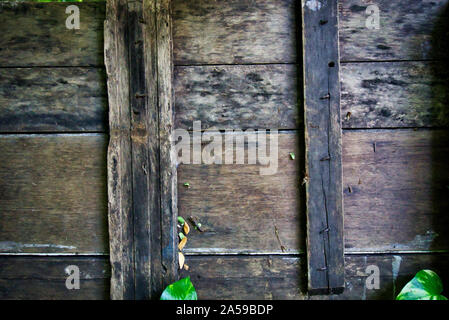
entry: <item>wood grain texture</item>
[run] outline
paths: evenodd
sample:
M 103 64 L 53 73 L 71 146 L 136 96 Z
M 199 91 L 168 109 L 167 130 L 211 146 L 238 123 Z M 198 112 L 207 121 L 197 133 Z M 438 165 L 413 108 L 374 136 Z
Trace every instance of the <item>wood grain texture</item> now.
M 449 162 L 447 158 L 449 141 L 448 132 L 441 130 L 405 130 L 346 131 L 343 136 L 343 153 L 345 224 L 345 252 L 401 252 L 449 250 L 449 240 L 444 230 L 449 224 L 445 214 L 448 210 Z M 301 151 L 296 149 L 298 144 L 295 134 L 279 134 L 279 156 L 278 173 L 270 176 L 260 176 L 260 165 L 179 165 L 178 170 L 179 214 L 184 217 L 196 216 L 207 231 L 202 233 L 192 229 L 185 251 L 193 254 L 282 253 L 273 225 L 277 226 L 281 242 L 288 253 L 303 252 L 304 225 L 301 221 L 304 213 L 300 212 L 301 198 L 298 188 L 301 184 L 302 176 L 298 169 L 298 162 L 290 159 L 289 153 L 294 151 L 298 160 L 301 156 Z M 184 186 L 184 182 L 189 182 L 189 189 Z
M 98 134 L 86 135 L 14 135 L 0 136 L 0 253 L 107 253 L 106 192 L 106 136 Z
M 164 288 L 177 278 L 176 221 L 176 176 L 174 156 L 171 137 L 173 126 L 172 53 L 170 1 L 146 0 L 139 2 L 129 2 L 125 0 L 108 2 L 105 41 L 105 53 L 108 76 L 108 87 L 110 106 L 110 118 L 111 136 L 108 166 L 109 170 L 110 232 L 112 275 L 111 298 L 116 299 L 144 299 L 159 298 Z M 123 267 L 127 268 L 125 276 L 123 271 Z
M 445 213 L 449 210 L 449 163 L 448 159 L 449 149 L 449 132 L 428 130 L 377 130 L 368 133 L 353 131 L 344 133 L 344 165 L 345 221 L 349 225 L 345 230 L 345 246 L 347 252 L 368 251 L 368 252 L 430 250 L 448 250 L 449 242 L 446 230 L 449 223 L 448 217 Z
M 81 300 L 103 300 L 109 298 L 110 267 L 107 258 L 103 257 L 0 257 L 0 299 L 29 300 L 70 300 L 74 299 Z M 76 265 L 80 271 L 80 290 L 68 290 L 65 285 L 68 275 L 65 270 L 67 266 Z
M 296 18 L 295 14 L 296 2 L 292 0 L 262 0 L 256 1 L 246 0 L 216 1 L 198 0 L 190 1 L 174 0 L 173 5 L 173 15 L 174 61 L 176 65 L 205 64 L 272 63 L 296 63 Z
M 127 5 L 126 0 L 113 0 L 107 2 L 106 11 L 106 19 L 104 23 L 104 55 L 106 70 L 108 78 L 107 82 L 108 92 L 110 137 L 107 154 L 108 186 L 108 208 L 109 238 L 111 273 L 111 286 L 110 293 L 111 299 L 134 299 L 135 295 L 134 256 L 134 249 L 133 245 L 134 229 L 132 210 L 132 174 L 130 128 L 131 124 L 130 107 L 130 90 L 128 56 L 128 45 L 126 35 L 127 31 Z
M 203 129 L 262 128 L 296 129 L 302 125 L 298 115 L 301 105 L 297 95 L 298 81 L 296 68 L 291 65 L 267 65 L 239 66 L 200 66 L 175 68 L 176 127 L 191 130 L 193 121 L 201 121 Z M 440 62 L 378 62 L 374 63 L 356 63 L 342 64 L 340 73 L 342 125 L 345 128 L 387 128 L 410 127 L 440 127 L 449 125 L 448 69 Z
M 158 117 L 154 116 L 157 112 L 157 78 L 152 76 L 158 72 L 153 70 L 156 57 L 155 42 L 152 38 L 155 33 L 154 19 L 155 11 L 155 5 L 154 1 L 148 1 L 148 17 L 144 17 L 143 2 L 128 2 L 127 33 L 128 38 L 127 42 L 129 61 L 130 96 L 129 97 L 131 111 L 131 140 L 132 194 L 133 244 L 135 288 L 134 299 L 141 300 L 150 298 L 152 287 L 160 287 L 151 280 L 159 272 L 157 267 L 160 263 L 160 248 L 159 241 L 153 242 L 153 234 L 160 234 L 159 227 L 153 228 L 153 222 L 156 226 L 159 216 L 160 208 L 158 150 L 158 140 L 151 137 L 157 137 Z M 146 22 L 149 26 L 149 38 L 144 36 Z M 146 70 L 145 55 L 149 57 L 149 66 Z M 149 82 L 146 78 L 146 74 L 151 75 Z M 147 48 L 147 40 L 151 42 Z
M 397 1 L 379 0 L 374 2 L 362 0 L 341 0 L 339 5 L 340 29 L 340 53 L 342 61 L 370 61 L 393 60 L 412 60 L 447 59 L 448 48 L 447 41 L 447 28 L 449 24 L 448 5 L 446 0 L 425 1 L 415 0 L 405 0 Z M 370 29 L 366 27 L 367 20 L 373 13 L 367 11 L 368 6 L 374 4 L 379 9 L 379 29 Z
M 189 239 L 184 251 L 188 253 L 228 254 L 261 253 L 296 253 L 300 249 L 304 248 L 305 233 L 300 222 L 305 213 L 299 211 L 302 207 L 300 192 L 301 178 L 299 172 L 299 159 L 303 156 L 294 134 L 279 134 L 278 145 L 278 156 L 277 173 L 270 175 L 261 175 L 261 169 L 266 165 L 256 164 L 248 164 L 248 153 L 255 154 L 255 145 L 245 143 L 246 152 L 240 147 L 235 146 L 235 154 L 245 154 L 244 164 L 214 164 L 210 165 L 202 164 L 180 164 L 178 168 L 178 204 L 179 214 L 186 219 L 190 216 L 196 216 L 205 229 L 203 233 L 193 230 L 189 233 Z M 292 151 L 295 155 L 295 161 L 289 156 Z M 185 187 L 183 183 L 189 183 L 189 188 Z M 276 229 L 279 237 L 276 236 Z
M 344 284 L 343 235 L 343 204 L 342 181 L 341 134 L 340 105 L 339 52 L 338 47 L 338 22 L 337 1 L 329 1 L 316 7 L 306 3 L 302 10 L 303 26 L 302 30 L 303 38 L 304 104 L 305 138 L 306 198 L 307 236 L 308 286 L 310 292 L 329 293 L 341 291 Z
M 161 226 L 160 241 L 161 262 L 162 268 L 159 268 L 159 274 L 155 274 L 162 282 L 160 287 L 153 287 L 153 297 L 158 298 L 166 286 L 178 280 L 178 267 L 179 269 L 177 243 L 178 239 L 177 230 L 177 223 L 178 211 L 177 204 L 178 200 L 177 187 L 177 182 L 176 155 L 174 147 L 174 142 L 172 138 L 174 129 L 174 115 L 175 111 L 173 81 L 174 75 L 173 53 L 172 16 L 172 0 L 161 0 L 156 2 L 157 47 L 158 99 L 159 130 L 158 135 L 160 147 L 159 159 L 160 181 L 160 214 L 158 222 Z
M 2 18 L 0 22 L 0 29 L 2 33 L 0 40 L 0 67 L 57 66 L 103 66 L 103 23 L 105 15 L 105 2 L 85 3 L 78 3 L 80 14 L 80 30 L 66 29 L 66 20 L 69 15 L 65 13 L 67 4 L 61 3 L 38 3 L 0 2 L 0 14 Z
M 301 291 L 304 285 L 304 263 L 301 258 L 295 257 L 264 256 L 258 257 L 222 257 L 212 256 L 206 257 L 188 256 L 186 262 L 190 267 L 189 271 L 183 271 L 182 276 L 190 276 L 197 290 L 199 299 L 328 299 L 381 300 L 392 299 L 407 282 L 413 277 L 417 270 L 430 268 L 438 273 L 442 278 L 444 287 L 449 285 L 447 280 L 448 254 L 434 255 L 419 255 L 346 255 L 345 260 L 346 287 L 343 294 L 327 296 L 308 296 Z M 0 299 L 108 299 L 110 268 L 106 257 L 0 257 Z M 65 286 L 65 268 L 69 265 L 78 265 L 81 275 L 80 290 L 67 290 Z M 370 265 L 377 265 L 380 271 L 380 290 L 365 289 L 365 284 L 368 274 L 366 268 Z
M 99 131 L 104 132 L 107 128 L 107 102 L 104 70 L 95 68 L 2 68 L 0 72 L 0 132 L 42 132 Z
M 437 62 L 389 62 L 387 63 L 354 63 L 342 65 L 341 82 L 343 126 L 347 128 L 377 128 L 400 127 L 439 127 L 449 125 L 449 96 L 447 92 L 449 87 L 448 69 Z
M 417 271 L 423 269 L 433 269 L 443 278 L 445 288 L 448 284 L 447 278 L 448 254 L 444 255 L 375 255 L 371 256 L 357 255 L 345 255 L 345 290 L 343 294 L 335 295 L 310 296 L 304 293 L 306 267 L 302 258 L 294 257 L 264 256 L 258 257 L 226 256 L 220 257 L 214 256 L 210 257 L 188 256 L 186 262 L 189 266 L 189 271 L 183 271 L 182 276 L 189 275 L 197 291 L 199 299 L 242 299 L 246 300 L 259 299 L 263 300 L 267 299 L 274 300 L 282 299 L 289 300 L 293 299 L 336 300 L 392 300 L 406 283 L 411 280 Z M 375 265 L 379 267 L 380 273 L 380 290 L 366 289 L 365 283 L 369 274 L 366 268 L 370 265 Z
M 219 129 L 234 128 L 238 129 L 255 128 L 265 128 L 292 129 L 297 128 L 299 104 L 297 93 L 298 88 L 297 67 L 293 65 L 257 65 L 245 66 L 240 65 L 236 66 L 211 66 L 175 67 L 175 81 L 174 85 L 176 98 L 175 114 L 176 118 L 175 124 L 177 128 L 192 129 L 193 121 L 201 120 L 203 129 L 212 128 Z

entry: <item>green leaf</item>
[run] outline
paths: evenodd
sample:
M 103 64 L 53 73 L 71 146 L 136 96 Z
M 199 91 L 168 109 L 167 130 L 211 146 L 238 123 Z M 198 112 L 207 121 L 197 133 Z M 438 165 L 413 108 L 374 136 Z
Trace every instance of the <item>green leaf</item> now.
M 443 286 L 440 277 L 434 272 L 430 270 L 420 270 L 411 281 L 407 283 L 395 300 L 447 300 L 447 298 L 440 294 L 443 290 Z
M 292 152 L 289 154 L 292 160 L 296 159 L 295 158 L 295 154 Z
M 181 231 L 178 235 L 181 241 L 185 236 Z
M 189 188 L 190 187 L 190 183 L 189 182 L 185 182 L 184 185 L 185 187 Z
M 197 300 L 197 294 L 195 289 L 191 281 L 190 282 L 190 277 L 186 277 L 168 286 L 164 291 L 161 296 L 160 300 Z
M 185 221 L 181 216 L 178 216 L 178 223 L 181 223 L 179 224 L 184 225 Z

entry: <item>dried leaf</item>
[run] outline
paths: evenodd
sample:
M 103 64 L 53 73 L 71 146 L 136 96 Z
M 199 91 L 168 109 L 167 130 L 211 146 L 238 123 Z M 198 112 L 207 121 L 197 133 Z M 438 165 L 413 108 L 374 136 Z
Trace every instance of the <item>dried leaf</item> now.
M 189 266 L 186 264 L 184 264 L 184 268 L 187 272 L 189 270 Z
M 187 222 L 185 222 L 183 229 L 185 235 L 189 235 L 187 234 L 190 232 L 190 228 Z
M 181 251 L 182 251 L 187 241 L 187 237 L 184 237 L 180 242 L 178 245 L 178 249 Z
M 178 256 L 180 269 L 182 269 L 184 265 L 185 259 L 184 255 L 180 252 L 178 252 Z

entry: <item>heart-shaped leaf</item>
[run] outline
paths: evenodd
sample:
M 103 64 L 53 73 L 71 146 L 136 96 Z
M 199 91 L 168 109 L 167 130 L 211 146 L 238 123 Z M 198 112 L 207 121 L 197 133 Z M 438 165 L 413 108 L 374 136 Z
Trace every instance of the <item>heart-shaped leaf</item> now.
M 197 294 L 195 289 L 191 281 L 190 282 L 190 277 L 186 277 L 168 286 L 164 291 L 161 296 L 160 300 L 197 300 Z
M 411 281 L 406 284 L 406 285 L 399 294 L 396 299 L 399 300 L 447 300 L 447 298 L 440 293 L 443 291 L 443 286 L 440 277 L 434 272 L 430 270 L 420 270 Z

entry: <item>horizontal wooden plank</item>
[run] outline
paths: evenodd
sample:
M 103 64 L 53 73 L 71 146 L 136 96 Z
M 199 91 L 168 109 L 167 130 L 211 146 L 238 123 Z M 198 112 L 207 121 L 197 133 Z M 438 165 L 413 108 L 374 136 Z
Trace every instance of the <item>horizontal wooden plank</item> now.
M 388 63 L 354 63 L 342 65 L 341 80 L 341 104 L 343 127 L 348 128 L 364 128 L 413 127 L 436 127 L 449 125 L 449 112 L 447 106 L 449 102 L 448 90 L 449 86 L 449 76 L 448 69 L 442 68 L 440 63 L 418 62 L 390 62 Z
M 199 66 L 175 68 L 175 106 L 176 128 L 192 129 L 193 121 L 201 121 L 203 129 L 262 128 L 295 129 L 303 127 L 298 115 L 302 107 L 297 94 L 300 80 L 296 77 L 300 72 L 292 65 L 268 65 L 240 66 Z M 449 79 L 448 69 L 440 68 L 440 63 L 422 62 L 396 62 L 392 63 L 361 63 L 341 64 L 341 93 L 342 127 L 347 128 L 386 128 L 409 127 L 440 127 L 449 125 L 448 97 Z
M 252 65 L 250 66 L 210 66 L 176 67 L 174 87 L 175 91 L 175 126 L 184 128 L 192 129 L 193 121 L 200 120 L 204 128 L 214 128 L 218 129 L 231 128 L 282 128 L 289 129 L 297 127 L 298 109 L 298 99 L 297 95 L 298 85 L 296 65 Z
M 297 299 L 366 300 L 393 299 L 404 285 L 421 269 L 431 269 L 437 272 L 443 280 L 445 288 L 449 284 L 448 263 L 448 255 L 424 255 L 345 255 L 345 291 L 342 295 L 319 296 L 308 296 L 304 289 L 306 284 L 305 274 L 306 270 L 305 263 L 302 258 L 295 257 L 267 256 L 260 257 L 226 256 L 221 257 L 213 256 L 202 257 L 198 256 L 187 256 L 186 263 L 189 267 L 188 271 L 182 271 L 182 276 L 190 276 L 198 294 L 198 299 L 274 299 Z M 366 278 L 372 273 L 367 271 L 367 267 L 371 265 L 379 267 L 380 289 L 370 289 L 366 287 Z
M 78 131 L 105 131 L 107 127 L 106 121 L 107 115 L 107 102 L 104 69 L 90 68 L 2 68 L 0 72 L 0 132 L 34 132 L 57 131 L 63 132 Z
M 346 131 L 343 136 L 344 204 L 345 214 L 345 252 L 385 252 L 449 250 L 449 238 L 445 230 L 449 224 L 449 220 L 445 213 L 449 208 L 448 194 L 449 176 L 449 132 L 441 130 L 392 130 Z M 223 164 L 219 165 L 178 165 L 178 212 L 182 217 L 196 216 L 206 230 L 205 232 L 192 231 L 184 251 L 190 253 L 282 253 L 281 245 L 285 248 L 285 252 L 294 253 L 302 250 L 304 221 L 302 223 L 300 184 L 302 179 L 298 169 L 298 161 L 301 157 L 300 151 L 294 148 L 298 145 L 296 134 L 284 133 L 279 135 L 279 161 L 277 174 L 261 177 L 258 165 Z M 296 161 L 290 159 L 289 152 L 296 152 Z M 191 185 L 187 188 L 183 184 L 187 182 Z M 279 239 L 275 233 L 278 229 Z
M 296 63 L 296 38 L 297 29 L 296 14 L 299 10 L 297 2 L 292 0 L 260 0 L 256 1 L 248 0 L 220 0 L 216 1 L 198 0 L 189 1 L 175 0 L 173 4 L 173 16 L 174 62 L 179 65 L 202 64 L 269 63 Z
M 40 66 L 103 66 L 103 25 L 105 18 L 105 2 L 81 3 L 75 4 L 79 7 L 80 17 L 80 30 L 66 28 L 66 19 L 70 16 L 64 12 L 68 5 L 63 3 L 33 3 L 11 2 L 0 2 L 0 29 L 2 33 L 0 40 L 0 67 L 12 66 L 17 67 Z
M 296 253 L 299 247 L 303 248 L 303 240 L 304 232 L 300 228 L 300 211 L 301 206 L 298 187 L 300 183 L 298 173 L 299 161 L 291 159 L 289 153 L 294 152 L 297 159 L 301 159 L 301 153 L 295 143 L 294 135 L 279 134 L 278 160 L 277 173 L 272 175 L 261 175 L 260 167 L 266 167 L 259 164 L 248 165 L 247 153 L 245 157 L 245 165 L 239 164 L 208 165 L 204 164 L 181 164 L 178 168 L 178 213 L 185 218 L 196 216 L 206 231 L 202 233 L 194 230 L 189 234 L 187 245 L 184 250 L 190 253 L 245 253 L 282 252 L 281 246 L 286 253 Z M 235 151 L 236 155 L 246 152 L 239 147 Z M 251 146 L 250 153 L 255 152 L 255 148 Z M 189 183 L 189 188 L 185 187 L 184 183 Z
M 343 295 L 323 296 L 308 296 L 303 290 L 305 278 L 304 262 L 301 258 L 290 256 L 266 256 L 254 257 L 232 256 L 187 256 L 186 262 L 189 266 L 189 271 L 182 271 L 182 276 L 190 276 L 200 299 L 365 299 L 369 300 L 382 299 L 392 299 L 409 280 L 421 269 L 432 269 L 441 276 L 445 288 L 449 286 L 448 263 L 448 254 L 415 254 L 411 255 L 345 255 L 345 271 L 346 287 Z M 0 256 L 0 299 L 109 299 L 110 266 L 107 257 L 8 257 Z M 65 270 L 68 265 L 77 265 L 80 270 L 80 290 L 67 290 L 65 286 L 66 275 Z M 366 288 L 367 270 L 368 265 L 379 266 L 380 288 L 376 290 Z
M 43 253 L 47 252 L 60 253 L 66 252 L 79 253 L 103 253 L 108 251 L 106 183 L 106 150 L 107 136 L 100 134 L 86 134 L 82 135 L 0 135 L 0 252 Z
M 448 250 L 446 213 L 449 206 L 447 194 L 448 176 L 448 133 L 440 130 L 395 130 L 346 131 L 344 135 L 345 243 L 347 252 L 420 251 Z M 3 252 L 107 252 L 107 238 L 104 160 L 105 137 L 99 135 L 63 136 L 25 136 L 0 137 L 1 162 L 0 171 L 1 190 L 0 209 L 1 225 L 0 232 Z M 260 177 L 259 165 L 179 165 L 179 211 L 182 216 L 196 215 L 208 231 L 202 233 L 192 230 L 185 251 L 191 253 L 282 253 L 281 245 L 291 254 L 302 248 L 301 223 L 298 163 L 290 159 L 289 152 L 296 152 L 296 159 L 301 158 L 293 134 L 281 134 L 279 152 L 278 174 Z M 184 182 L 190 182 L 190 189 L 183 186 Z
M 365 132 L 355 131 L 345 132 L 343 149 L 344 159 L 345 224 L 345 243 L 346 251 L 378 251 L 448 250 L 449 246 L 449 238 L 447 232 L 449 217 L 445 214 L 449 209 L 449 132 L 436 130 L 381 130 Z
M 449 23 L 449 18 L 446 0 L 425 1 L 417 0 L 402 0 L 398 1 L 380 0 L 373 2 L 362 0 L 343 0 L 338 2 L 340 7 L 340 27 L 340 53 L 342 61 L 369 61 L 392 60 L 416 60 L 439 59 L 447 60 L 448 47 L 446 34 Z M 378 23 L 378 29 L 372 28 Z M 379 20 L 375 19 L 378 14 Z
M 10 257 L 0 256 L 0 299 L 13 299 L 17 300 L 28 299 L 48 300 L 51 299 L 65 300 L 80 299 L 84 300 L 99 299 L 109 299 L 110 270 L 108 257 Z M 68 290 L 65 285 L 67 277 L 66 268 L 73 265 L 78 267 L 80 272 L 80 288 L 76 290 Z

